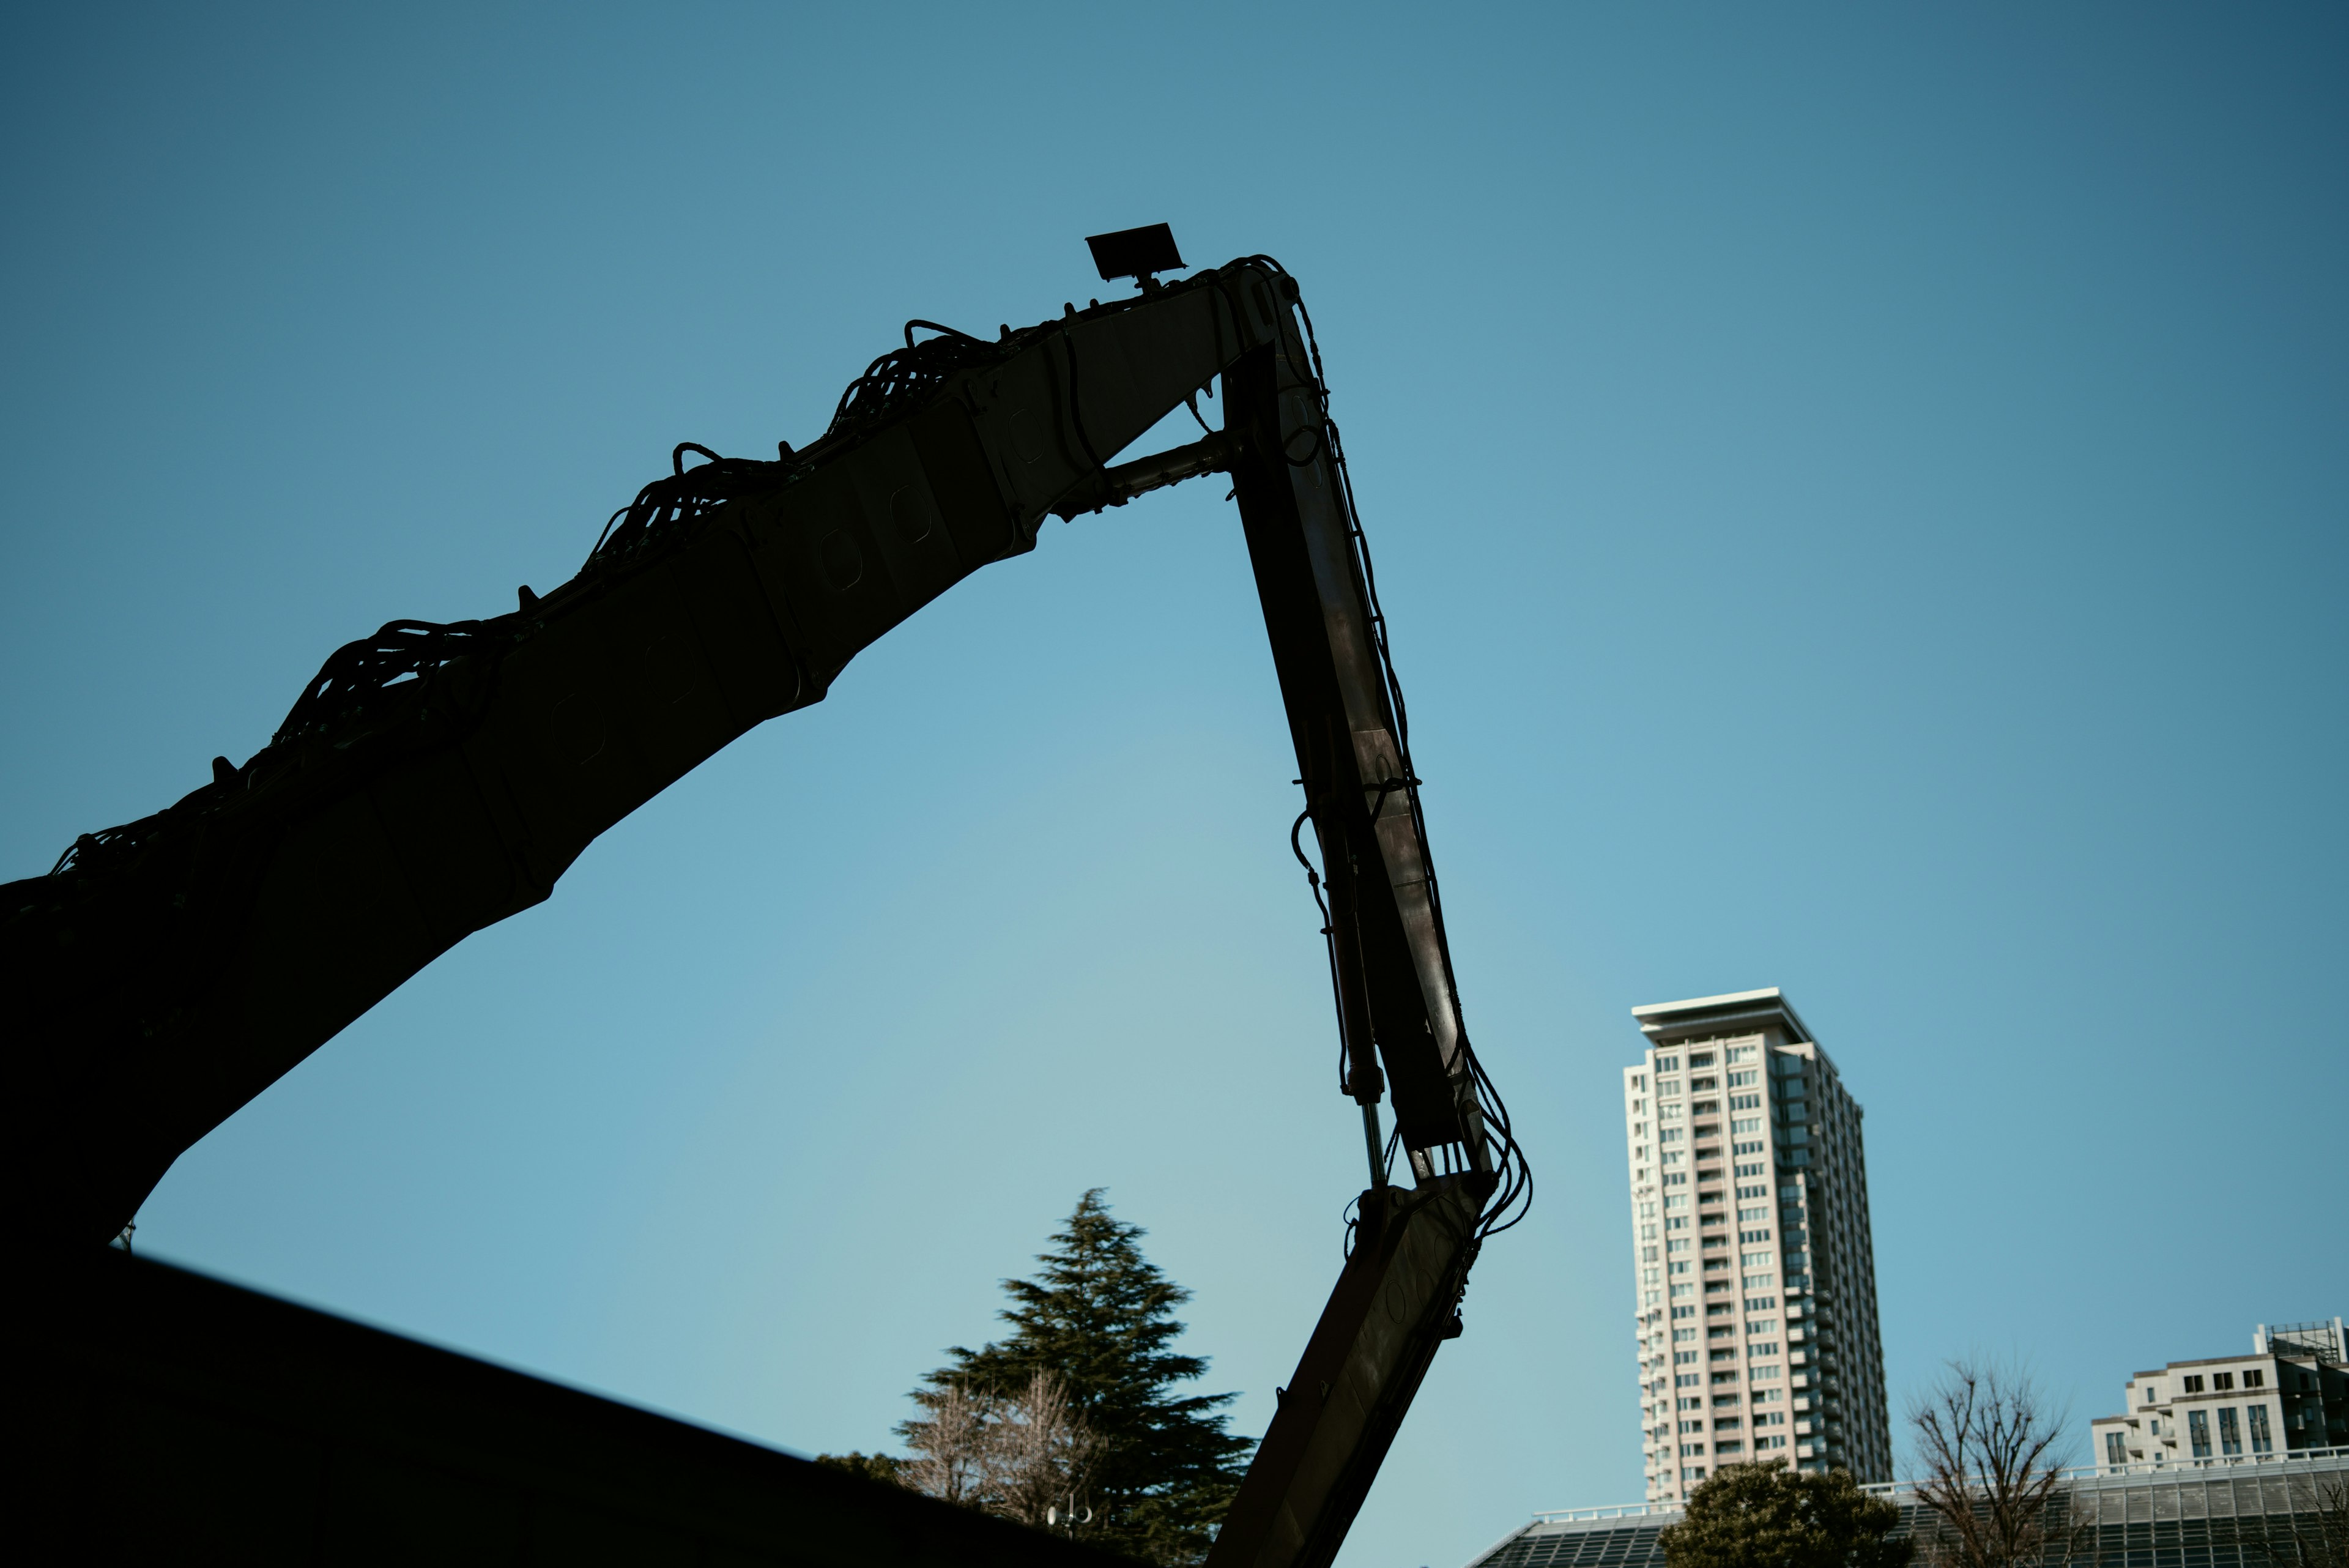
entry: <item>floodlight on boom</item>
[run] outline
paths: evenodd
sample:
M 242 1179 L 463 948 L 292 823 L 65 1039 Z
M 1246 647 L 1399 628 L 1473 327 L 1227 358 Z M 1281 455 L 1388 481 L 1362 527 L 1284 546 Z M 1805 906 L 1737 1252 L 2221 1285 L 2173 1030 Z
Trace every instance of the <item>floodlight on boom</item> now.
M 1128 276 L 1135 277 L 1145 293 L 1157 286 L 1156 273 L 1171 270 L 1187 270 L 1168 224 L 1164 223 L 1087 237 L 1087 241 L 1101 277 L 1107 282 Z

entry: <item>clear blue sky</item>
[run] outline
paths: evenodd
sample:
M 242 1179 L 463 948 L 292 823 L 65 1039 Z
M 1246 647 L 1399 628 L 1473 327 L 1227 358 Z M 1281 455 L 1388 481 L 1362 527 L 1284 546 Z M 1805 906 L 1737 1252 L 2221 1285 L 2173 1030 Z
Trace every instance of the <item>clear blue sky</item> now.
M 843 384 L 914 315 L 991 329 L 1095 294 L 1082 234 L 1166 219 L 1195 263 L 1270 251 L 1301 277 L 1319 326 L 1395 629 L 1469 1020 L 1542 1179 L 1532 1221 L 1495 1246 L 1344 1559 L 1347 1568 L 1451 1568 L 1532 1511 L 1638 1495 L 1631 1296 L 1618 1087 L 1636 1002 L 1785 985 L 1867 1106 L 1882 1314 L 1896 1406 L 1960 1351 L 2026 1355 L 2085 1423 L 2140 1366 L 2247 1346 L 2252 1323 L 2349 1307 L 2338 1212 L 2344 1140 L 2344 495 L 2349 495 L 2349 26 L 2337 6 L 1167 7 L 16 8 L 5 30 L 0 431 L 12 499 L 0 545 L 0 873 L 42 872 L 76 833 L 146 814 L 258 748 L 328 650 L 392 618 L 485 615 L 562 579 L 678 440 L 753 454 L 818 431 Z M 959 587 L 857 661 L 824 706 L 758 731 L 605 837 L 543 907 L 469 940 L 185 1157 L 141 1215 L 152 1253 L 802 1451 L 881 1445 L 941 1347 L 989 1334 L 998 1289 L 1096 1183 L 1195 1298 L 1188 1340 L 1257 1433 L 1333 1276 L 1360 1134 L 1328 1080 L 1331 1029 L 1311 907 L 1286 846 L 1294 770 L 1235 519 L 1206 484 L 1075 525 Z

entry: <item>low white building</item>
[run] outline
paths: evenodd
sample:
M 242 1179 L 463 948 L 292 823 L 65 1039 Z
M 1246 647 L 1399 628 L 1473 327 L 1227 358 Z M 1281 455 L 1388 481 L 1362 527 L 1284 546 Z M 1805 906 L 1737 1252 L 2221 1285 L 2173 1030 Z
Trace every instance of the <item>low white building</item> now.
M 2349 1446 L 2349 1370 L 2344 1367 L 2349 1339 L 2341 1315 L 2328 1320 L 2257 1327 L 2251 1355 L 2175 1361 L 2158 1370 L 2137 1372 L 2127 1385 L 2124 1411 L 2092 1421 L 2092 1453 L 2107 1469 L 2133 1465 L 2192 1465 L 2240 1457 Z
M 2116 1475 L 2100 1467 L 2062 1471 L 2060 1497 L 2085 1529 L 2081 1537 L 2046 1557 L 2044 1568 L 2110 1568 L 2189 1563 L 2204 1568 L 2274 1568 L 2275 1563 L 2317 1561 L 2313 1550 L 2324 1538 L 2327 1500 L 2349 1480 L 2349 1449 L 2333 1449 L 2211 1459 L 2204 1467 L 2135 1465 Z M 1659 1540 L 1662 1530 L 1685 1517 L 1680 1504 L 1635 1504 L 1543 1512 L 1472 1560 L 1467 1568 L 1670 1568 Z M 1936 1528 L 1912 1481 L 1865 1485 L 1862 1490 L 1893 1503 L 1901 1512 L 1893 1539 L 1933 1532 Z

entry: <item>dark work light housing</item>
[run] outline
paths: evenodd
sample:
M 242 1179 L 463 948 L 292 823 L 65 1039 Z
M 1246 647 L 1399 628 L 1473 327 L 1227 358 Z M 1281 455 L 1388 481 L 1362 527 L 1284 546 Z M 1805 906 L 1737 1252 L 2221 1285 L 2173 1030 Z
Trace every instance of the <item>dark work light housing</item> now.
M 1149 284 L 1159 271 L 1186 269 L 1168 224 L 1160 223 L 1087 237 L 1087 241 L 1101 277 L 1105 280 L 1132 276 Z

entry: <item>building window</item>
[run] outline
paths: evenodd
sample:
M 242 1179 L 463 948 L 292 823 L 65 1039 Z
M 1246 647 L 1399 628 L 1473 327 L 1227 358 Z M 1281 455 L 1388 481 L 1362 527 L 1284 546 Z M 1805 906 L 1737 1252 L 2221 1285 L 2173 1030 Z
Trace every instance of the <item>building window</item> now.
M 2242 1376 L 2243 1386 L 2246 1389 L 2261 1387 L 2264 1384 L 2264 1375 L 2262 1370 L 2251 1369 L 2245 1371 Z
M 2124 1465 L 2127 1459 L 2125 1438 L 2121 1432 L 2116 1430 L 2106 1433 L 2106 1455 L 2107 1463 L 2116 1466 Z
M 2267 1453 L 2272 1451 L 2272 1443 L 2267 1407 L 2263 1404 L 2251 1407 L 2248 1415 L 2253 1453 Z
M 1713 1052 L 1707 1051 L 1691 1054 L 1688 1064 L 1692 1069 L 1713 1066 L 1716 1061 Z
M 2143 1390 L 2142 1402 L 2145 1407 L 2152 1407 L 2158 1402 L 2156 1388 L 2150 1385 L 2147 1385 Z
M 2188 1375 L 2182 1378 L 2183 1390 L 2187 1395 L 2203 1392 L 2203 1377 L 2199 1375 Z
M 2232 1372 L 2220 1372 L 2212 1376 L 2212 1386 L 2214 1391 L 2230 1391 L 2234 1386 L 2234 1379 Z
M 2211 1452 L 2208 1416 L 2203 1410 L 2194 1410 L 2188 1413 L 2189 1432 L 2192 1454 L 2197 1458 L 2209 1458 Z
M 2221 1455 L 2240 1455 L 2242 1451 L 2240 1430 L 2237 1407 L 2225 1407 L 2217 1410 Z

